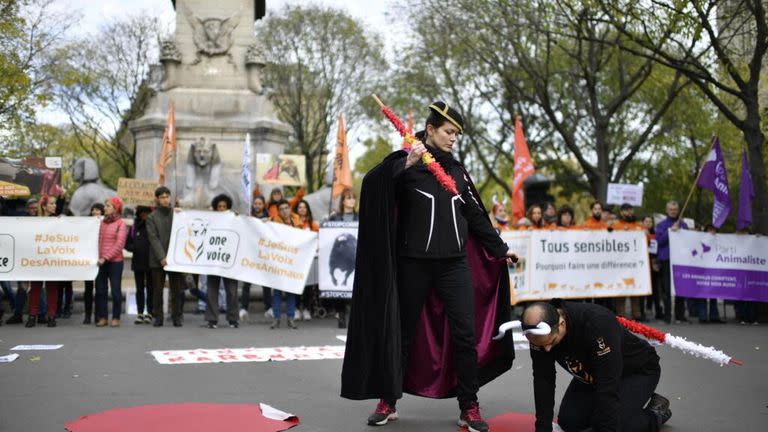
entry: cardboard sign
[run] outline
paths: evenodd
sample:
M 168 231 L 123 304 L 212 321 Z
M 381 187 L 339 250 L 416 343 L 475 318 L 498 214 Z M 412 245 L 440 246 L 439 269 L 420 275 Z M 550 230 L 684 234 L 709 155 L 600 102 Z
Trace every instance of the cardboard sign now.
M 637 207 L 642 206 L 643 194 L 643 184 L 638 184 L 636 185 L 630 184 L 608 183 L 606 204 L 613 204 L 620 205 L 626 203 Z
M 118 196 L 124 203 L 129 204 L 148 206 L 155 206 L 155 198 L 154 193 L 159 184 L 153 180 L 144 180 L 129 178 L 119 178 L 117 192 Z

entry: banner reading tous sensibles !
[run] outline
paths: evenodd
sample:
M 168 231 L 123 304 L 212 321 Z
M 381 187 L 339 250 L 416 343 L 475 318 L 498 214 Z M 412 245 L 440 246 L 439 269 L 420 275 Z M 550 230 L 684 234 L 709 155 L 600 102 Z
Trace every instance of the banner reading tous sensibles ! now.
M 525 243 L 525 235 L 529 236 L 526 254 L 519 255 L 523 264 L 519 273 L 515 267 L 511 269 L 511 284 L 514 288 L 513 298 L 516 302 L 557 298 L 582 298 L 650 295 L 651 288 L 647 241 L 643 232 L 574 231 L 559 231 L 542 230 L 517 233 L 506 233 L 502 236 L 515 251 L 515 244 Z
M 768 238 L 760 236 L 733 234 L 712 234 L 686 230 L 670 231 L 670 262 L 673 275 L 672 279 L 676 294 L 686 297 L 760 301 L 768 301 Z
M 184 210 L 175 213 L 168 253 L 166 270 L 189 273 L 218 275 L 297 294 L 302 294 L 317 247 L 317 233 L 270 222 L 264 222 L 256 218 L 236 215 L 232 212 L 219 212 Z
M 0 217 L 0 280 L 38 281 L 43 280 L 55 281 L 80 280 L 94 280 L 98 271 L 98 243 L 100 219 L 93 217 Z
M 358 222 L 324 222 L 319 232 L 319 245 L 318 273 L 320 294 L 321 298 L 351 298 L 354 278 L 357 243 Z

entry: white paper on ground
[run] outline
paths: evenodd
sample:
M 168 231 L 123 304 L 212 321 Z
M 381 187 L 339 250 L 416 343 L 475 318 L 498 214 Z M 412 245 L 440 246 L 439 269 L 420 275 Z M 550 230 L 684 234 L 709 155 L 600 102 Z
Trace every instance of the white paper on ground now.
M 13 351 L 17 351 L 38 350 L 56 350 L 64 346 L 61 344 L 57 345 L 18 345 L 10 349 Z
M 336 338 L 346 343 L 347 339 L 347 336 L 345 335 L 337 335 Z
M 8 363 L 12 362 L 18 358 L 19 356 L 19 354 L 11 354 L 4 356 L 0 356 L 0 363 Z
M 284 421 L 289 419 L 295 417 L 295 415 L 281 411 L 264 403 L 259 404 L 263 416 L 267 418 L 280 421 Z

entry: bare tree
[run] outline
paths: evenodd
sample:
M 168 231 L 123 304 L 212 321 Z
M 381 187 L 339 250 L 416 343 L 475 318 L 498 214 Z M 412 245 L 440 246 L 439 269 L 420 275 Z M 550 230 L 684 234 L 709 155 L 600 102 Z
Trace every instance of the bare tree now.
M 153 91 L 147 84 L 151 65 L 157 61 L 158 42 L 163 34 L 158 18 L 146 15 L 136 15 L 106 24 L 95 34 L 70 45 L 58 53 L 58 84 L 56 90 L 56 104 L 69 117 L 72 129 L 82 150 L 100 164 L 116 166 L 120 176 L 132 177 L 135 169 L 135 147 L 127 127 L 128 122 L 140 116 Z

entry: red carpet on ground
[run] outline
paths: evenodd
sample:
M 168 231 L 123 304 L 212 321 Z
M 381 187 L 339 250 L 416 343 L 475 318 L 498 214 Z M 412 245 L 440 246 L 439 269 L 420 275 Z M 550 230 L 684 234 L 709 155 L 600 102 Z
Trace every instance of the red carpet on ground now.
M 534 414 L 528 413 L 519 413 L 511 412 L 494 417 L 488 420 L 490 428 L 493 432 L 534 432 L 535 428 L 534 429 L 535 418 Z
M 149 405 L 125 408 L 118 408 L 85 416 L 64 425 L 69 432 L 126 432 L 130 431 L 155 432 L 181 431 L 190 432 L 209 432 L 213 430 L 229 430 L 261 432 L 275 432 L 284 431 L 299 424 L 298 417 L 292 416 L 284 420 L 274 420 L 264 416 L 258 404 L 177 403 L 173 404 Z

